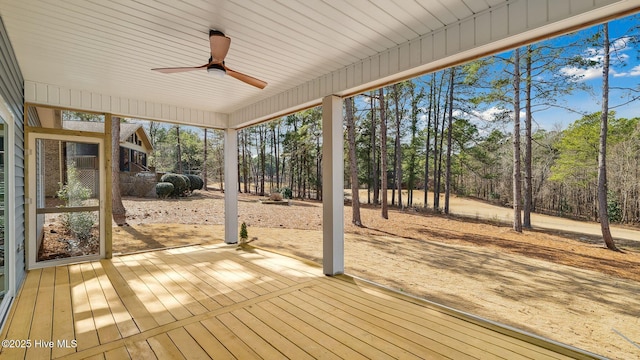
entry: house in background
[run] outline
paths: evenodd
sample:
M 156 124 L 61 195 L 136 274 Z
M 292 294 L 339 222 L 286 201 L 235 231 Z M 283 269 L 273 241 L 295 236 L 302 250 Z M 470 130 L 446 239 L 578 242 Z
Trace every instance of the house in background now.
M 136 173 L 150 171 L 147 165 L 148 157 L 153 150 L 150 139 L 142 125 L 133 123 L 121 123 L 120 128 L 120 172 Z M 76 121 L 63 121 L 63 129 L 104 133 L 104 123 L 98 122 Z M 74 156 L 97 156 L 97 147 L 95 147 L 95 152 L 89 153 L 78 153 Z

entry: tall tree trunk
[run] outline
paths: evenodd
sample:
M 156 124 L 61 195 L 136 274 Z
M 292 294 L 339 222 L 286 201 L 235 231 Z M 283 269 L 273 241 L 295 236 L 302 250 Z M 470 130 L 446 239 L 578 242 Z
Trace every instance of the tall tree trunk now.
M 265 188 L 266 166 L 266 128 L 264 124 L 258 125 L 259 149 L 260 173 L 260 189 L 259 196 L 265 196 Z
M 428 200 L 429 178 L 429 162 L 430 142 L 431 126 L 433 109 L 435 94 L 434 90 L 435 86 L 435 75 L 431 74 L 431 83 L 429 95 L 429 104 L 427 118 L 427 131 L 425 145 L 425 161 L 424 176 L 425 180 L 424 191 L 424 207 L 427 208 L 428 206 Z
M 519 50 L 517 47 L 514 52 L 514 75 L 513 79 L 514 95 L 513 101 L 514 109 L 513 151 L 513 208 L 514 212 L 513 229 L 518 232 L 522 232 L 521 209 L 521 175 L 520 132 L 520 84 L 521 80 L 520 73 L 520 55 Z
M 243 164 L 241 161 L 241 146 L 237 146 L 237 153 L 238 165 L 237 169 L 238 187 L 238 193 L 242 193 L 241 188 L 241 183 L 242 179 L 241 174 L 241 167 Z M 238 132 L 237 131 L 236 136 L 237 137 L 236 141 L 241 145 L 242 134 L 242 130 Z M 244 159 L 244 155 L 242 155 L 242 159 Z M 222 178 L 221 183 L 223 183 L 223 179 Z M 222 159 L 223 157 L 224 159 L 224 153 L 223 155 Z M 224 192 L 224 187 L 223 190 Z
M 119 226 L 126 225 L 126 210 L 123 204 L 120 191 L 120 125 L 121 119 L 117 117 L 112 117 L 111 129 L 112 147 L 111 146 L 112 154 L 112 164 L 111 168 L 112 186 L 112 214 L 114 222 Z
M 243 129 L 242 132 L 242 167 L 243 185 L 244 193 L 250 193 L 249 184 L 249 165 L 247 162 L 247 149 L 248 129 Z M 250 155 L 249 158 L 250 160 Z
M 409 156 L 408 177 L 408 187 L 407 206 L 409 207 L 413 206 L 413 198 L 415 185 L 416 171 L 416 160 L 418 149 L 418 143 L 417 138 L 418 134 L 418 117 L 420 110 L 418 107 L 418 103 L 421 99 L 423 95 L 422 89 L 417 96 L 415 92 L 416 88 L 416 84 L 413 82 L 410 83 L 411 113 L 411 139 Z
M 182 163 L 181 152 L 180 131 L 180 126 L 176 124 L 176 134 L 177 142 L 176 146 L 177 152 L 177 166 L 176 168 L 178 173 L 181 174 L 183 173 L 183 168 Z
M 442 88 L 444 84 L 444 77 L 445 73 L 443 71 L 440 82 L 438 87 L 438 91 L 437 96 L 435 99 L 434 118 L 434 168 L 433 172 L 434 190 L 434 194 L 433 201 L 435 210 L 439 209 L 439 191 L 440 193 L 439 184 L 439 176 L 440 178 L 439 167 L 438 154 L 442 153 L 441 145 L 438 147 L 438 131 L 440 111 L 440 103 L 442 91 Z M 444 114 L 443 116 L 443 127 L 444 125 Z M 443 115 L 446 111 L 446 108 L 443 113 Z M 442 144 L 442 141 L 439 142 Z
M 385 111 L 384 88 L 379 88 L 380 110 L 380 124 L 381 142 L 380 146 L 381 150 L 380 158 L 381 170 L 381 215 L 384 219 L 388 219 L 387 189 L 387 127 Z
M 611 250 L 618 251 L 610 231 L 607 205 L 607 176 L 606 153 L 608 125 L 609 76 L 610 58 L 610 48 L 608 28 L 608 22 L 603 25 L 603 48 L 604 52 L 603 61 L 602 101 L 601 120 L 598 160 L 598 185 L 597 189 L 598 199 L 598 213 L 603 239 L 607 248 Z
M 532 48 L 530 44 L 527 48 L 526 64 L 525 93 L 526 98 L 525 109 L 525 143 L 524 170 L 525 174 L 524 191 L 523 224 L 523 228 L 531 228 L 532 197 L 532 123 L 531 100 L 532 76 Z
M 444 213 L 449 215 L 449 208 L 451 185 L 451 165 L 452 143 L 453 109 L 453 103 L 455 67 L 451 67 L 450 70 L 450 84 L 448 100 L 448 115 L 447 138 L 446 170 L 445 189 L 445 196 Z
M 402 162 L 401 139 L 401 123 L 400 108 L 399 97 L 401 89 L 400 84 L 396 83 L 394 86 L 394 100 L 395 104 L 396 130 L 395 157 L 395 177 L 396 187 L 398 194 L 398 207 L 403 209 L 402 192 Z
M 204 128 L 204 134 L 203 155 L 203 162 L 202 171 L 203 189 L 208 192 L 208 188 L 207 179 L 208 181 L 207 172 L 207 163 L 208 151 L 207 128 Z
M 354 110 L 354 99 L 352 97 L 346 99 L 346 109 L 348 141 L 348 147 L 349 157 L 352 199 L 352 223 L 357 226 L 362 227 L 363 225 L 361 220 L 360 211 L 359 190 L 358 171 L 357 166 L 356 147 Z
M 371 114 L 371 157 L 372 161 L 371 168 L 371 176 L 373 184 L 373 204 L 378 206 L 379 202 L 379 179 L 377 150 L 377 146 L 376 142 L 377 138 L 376 132 L 377 126 L 375 106 L 375 94 L 376 93 L 372 92 L 370 98 Z
M 272 132 L 274 147 L 274 152 L 275 168 L 276 184 L 276 188 L 278 192 L 280 188 L 279 160 L 279 145 L 280 147 L 279 138 L 279 123 L 273 127 L 273 134 Z

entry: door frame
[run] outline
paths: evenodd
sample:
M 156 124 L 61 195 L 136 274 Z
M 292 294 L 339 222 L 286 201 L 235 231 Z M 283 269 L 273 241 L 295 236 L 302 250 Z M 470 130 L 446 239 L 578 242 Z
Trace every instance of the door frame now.
M 43 129 L 36 129 L 32 128 L 26 133 L 27 153 L 27 174 L 31 174 L 27 178 L 27 201 L 28 205 L 27 216 L 28 220 L 27 233 L 27 269 L 33 269 L 96 260 L 104 258 L 106 253 L 107 223 L 106 209 L 107 197 L 107 176 L 105 143 L 104 134 L 96 134 L 96 136 L 82 136 L 69 132 L 59 130 L 54 133 Z M 100 244 L 98 254 L 78 256 L 66 258 L 41 261 L 37 261 L 38 224 L 36 215 L 37 207 L 36 190 L 37 186 L 36 167 L 36 139 L 52 140 L 98 144 L 99 162 L 99 237 Z
M 0 95 L 0 118 L 2 118 L 5 128 L 5 177 L 5 225 L 5 248 L 4 250 L 5 272 L 4 276 L 8 278 L 8 288 L 3 299 L 0 303 L 0 331 L 3 327 L 10 308 L 16 293 L 17 279 L 16 258 L 18 246 L 16 236 L 16 219 L 15 215 L 16 203 L 15 138 L 15 123 L 16 119 L 14 115 L 6 106 Z

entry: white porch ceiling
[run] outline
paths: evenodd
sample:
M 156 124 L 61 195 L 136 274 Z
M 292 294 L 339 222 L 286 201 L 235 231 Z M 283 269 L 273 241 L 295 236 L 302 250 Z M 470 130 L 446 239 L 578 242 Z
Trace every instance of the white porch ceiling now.
M 273 0 L 0 0 L 0 11 L 26 82 L 26 101 L 217 127 L 238 127 L 319 102 L 322 97 L 331 93 L 348 94 L 386 82 L 431 70 L 448 62 L 464 60 L 497 49 L 607 18 L 638 11 L 640 3 L 636 0 Z M 229 77 L 217 79 L 204 72 L 161 74 L 149 70 L 156 67 L 205 65 L 209 57 L 208 30 L 212 28 L 225 32 L 233 40 L 225 63 L 233 69 L 267 81 L 269 86 L 260 90 Z

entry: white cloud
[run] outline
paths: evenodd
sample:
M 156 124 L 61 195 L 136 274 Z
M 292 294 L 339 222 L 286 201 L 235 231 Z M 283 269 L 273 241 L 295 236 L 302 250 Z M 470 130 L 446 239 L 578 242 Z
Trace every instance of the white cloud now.
M 624 63 L 631 57 L 624 52 L 632 49 L 630 45 L 632 37 L 624 37 L 611 42 L 610 46 L 611 62 L 611 66 L 609 74 L 615 77 L 640 76 L 640 66 L 636 66 L 629 72 L 617 72 L 614 68 L 615 64 Z M 567 66 L 560 69 L 560 71 L 563 75 L 573 77 L 575 81 L 579 82 L 602 77 L 602 66 L 585 69 L 571 66 Z M 599 63 L 603 62 L 604 50 L 600 48 L 589 47 L 583 52 L 582 59 L 592 62 Z
M 623 72 L 617 73 L 617 72 L 612 75 L 615 77 L 631 77 L 640 76 L 640 65 L 636 65 L 636 66 L 632 68 L 629 72 Z
M 564 76 L 572 77 L 576 79 L 575 81 L 580 82 L 601 77 L 602 75 L 602 67 L 592 68 L 588 68 L 584 69 L 582 68 L 572 67 L 566 66 L 568 67 L 561 68 L 560 71 Z

